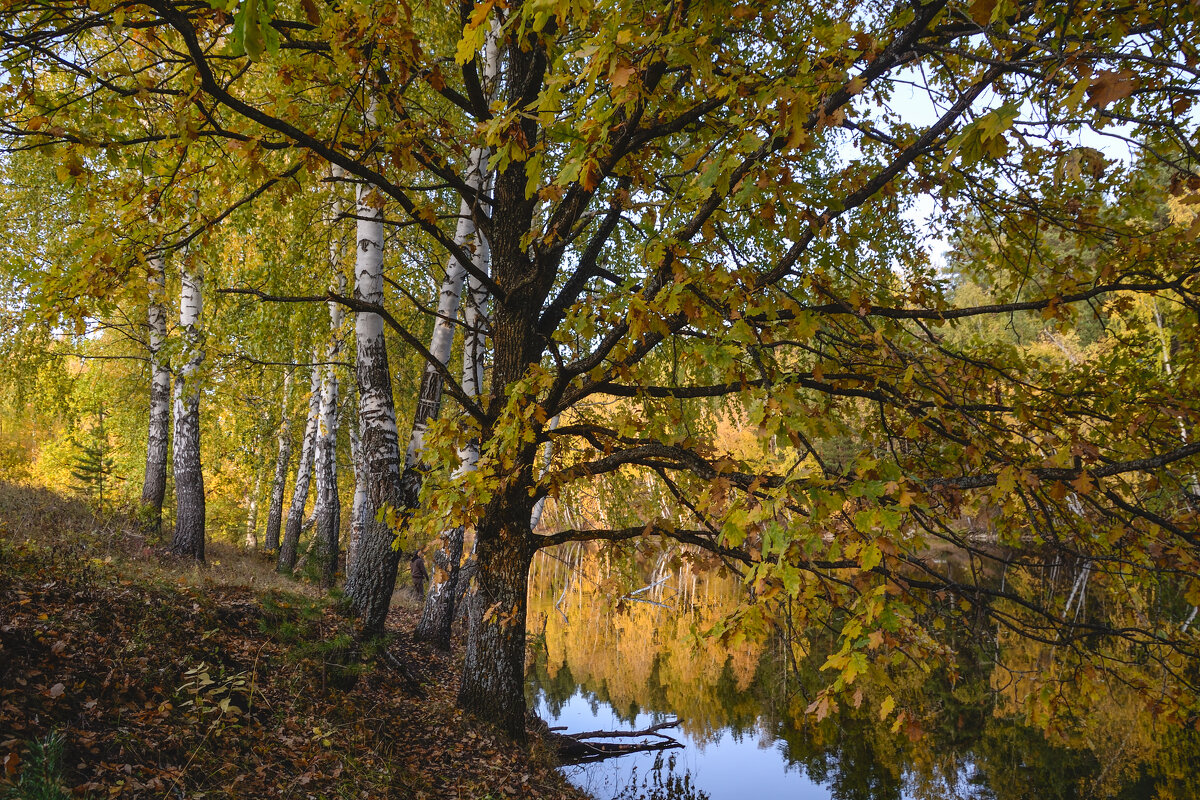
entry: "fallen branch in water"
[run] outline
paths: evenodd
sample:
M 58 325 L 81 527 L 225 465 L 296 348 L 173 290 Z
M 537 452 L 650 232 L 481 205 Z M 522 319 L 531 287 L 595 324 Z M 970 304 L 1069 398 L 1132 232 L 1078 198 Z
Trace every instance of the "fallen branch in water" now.
M 633 753 L 682 748 L 683 744 L 673 737 L 660 732 L 680 725 L 679 720 L 668 720 L 637 731 L 593 731 L 569 734 L 555 732 L 562 729 L 550 729 L 550 734 L 557 746 L 558 755 L 563 764 L 579 764 Z M 630 739 L 638 737 L 655 737 L 654 739 L 635 742 L 606 742 L 588 741 L 599 739 Z

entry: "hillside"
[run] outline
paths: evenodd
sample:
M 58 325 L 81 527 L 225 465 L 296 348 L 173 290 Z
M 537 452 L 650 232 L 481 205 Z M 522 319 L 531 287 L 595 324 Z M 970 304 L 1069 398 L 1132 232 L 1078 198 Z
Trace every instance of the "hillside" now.
M 237 798 L 482 798 L 486 797 L 577 798 L 536 743 L 530 755 L 453 707 L 461 654 L 444 655 L 409 640 L 417 609 L 400 599 L 389 618 L 388 650 L 411 667 L 421 685 L 416 695 L 384 661 L 365 652 L 364 666 L 345 669 L 349 626 L 328 600 L 302 585 L 277 579 L 269 566 L 230 548 L 214 547 L 207 567 L 176 561 L 145 544 L 129 523 L 96 519 L 82 503 L 46 491 L 0 484 L 0 797 L 16 787 L 16 797 Z M 60 793 L 45 792 L 36 776 L 61 747 L 60 768 L 48 770 Z

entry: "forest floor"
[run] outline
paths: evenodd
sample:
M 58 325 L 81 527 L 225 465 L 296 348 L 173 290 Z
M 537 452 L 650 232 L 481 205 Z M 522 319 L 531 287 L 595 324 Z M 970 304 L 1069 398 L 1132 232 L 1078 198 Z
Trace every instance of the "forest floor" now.
M 0 484 L 0 798 L 17 786 L 35 789 L 34 773 L 46 767 L 45 745 L 61 750 L 61 766 L 48 771 L 65 792 L 37 797 L 144 798 L 582 798 L 557 772 L 548 749 L 535 735 L 525 749 L 453 708 L 461 652 L 444 654 L 410 639 L 420 609 L 412 598 L 394 603 L 386 646 L 420 680 L 422 697 L 408 693 L 403 679 L 377 658 L 349 670 L 339 666 L 350 640 L 350 625 L 314 587 L 275 576 L 270 564 L 230 547 L 211 546 L 206 567 L 176 561 L 138 537 L 131 523 L 95 518 L 85 504 L 43 490 Z

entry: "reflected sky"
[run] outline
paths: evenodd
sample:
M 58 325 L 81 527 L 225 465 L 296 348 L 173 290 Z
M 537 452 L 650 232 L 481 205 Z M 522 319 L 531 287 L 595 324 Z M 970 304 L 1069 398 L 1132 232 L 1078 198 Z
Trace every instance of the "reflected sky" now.
M 681 750 L 666 751 L 664 759 L 674 754 L 676 775 L 688 774 L 699 798 L 703 792 L 712 800 L 732 800 L 751 796 L 764 799 L 827 800 L 833 796 L 829 789 L 809 779 L 801 766 L 789 764 L 784 752 L 785 745 L 767 733 L 736 735 L 726 728 L 712 741 L 698 741 L 681 730 L 667 731 L 686 746 Z M 627 793 L 631 785 L 638 783 L 653 770 L 658 753 L 651 752 L 622 756 L 588 764 L 564 767 L 564 772 L 572 783 L 600 800 L 640 796 Z M 639 714 L 632 724 L 621 719 L 610 705 L 586 697 L 578 691 L 563 704 L 557 716 L 552 711 L 543 692 L 537 691 L 536 712 L 552 726 L 567 726 L 567 732 L 603 730 L 642 729 L 671 717 L 645 713 Z

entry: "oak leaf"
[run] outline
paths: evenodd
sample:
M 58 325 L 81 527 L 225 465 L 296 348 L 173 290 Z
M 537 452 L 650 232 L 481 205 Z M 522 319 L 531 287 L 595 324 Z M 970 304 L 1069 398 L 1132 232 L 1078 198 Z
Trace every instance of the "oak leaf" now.
M 1088 96 L 1087 105 L 1101 110 L 1113 103 L 1130 96 L 1140 85 L 1140 80 L 1129 70 L 1121 71 L 1103 71 L 1097 74 L 1093 79 L 1087 91 Z

